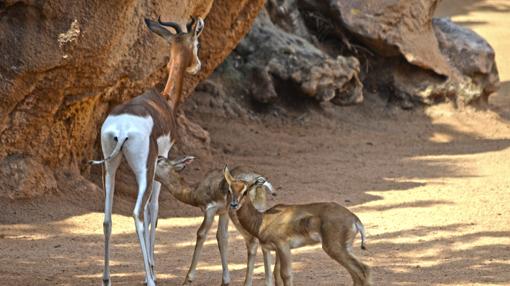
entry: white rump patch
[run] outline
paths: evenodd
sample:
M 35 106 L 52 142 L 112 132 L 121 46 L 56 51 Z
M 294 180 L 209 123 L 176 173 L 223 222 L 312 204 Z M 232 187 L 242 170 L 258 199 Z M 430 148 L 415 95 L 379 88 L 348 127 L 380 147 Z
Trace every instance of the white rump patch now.
M 102 126 L 101 133 L 104 134 L 109 133 L 113 133 L 120 137 L 127 136 L 132 133 L 138 136 L 142 136 L 149 137 L 151 133 L 154 124 L 153 119 L 149 116 L 143 117 L 130 114 L 121 114 L 117 115 L 112 115 L 108 116 Z

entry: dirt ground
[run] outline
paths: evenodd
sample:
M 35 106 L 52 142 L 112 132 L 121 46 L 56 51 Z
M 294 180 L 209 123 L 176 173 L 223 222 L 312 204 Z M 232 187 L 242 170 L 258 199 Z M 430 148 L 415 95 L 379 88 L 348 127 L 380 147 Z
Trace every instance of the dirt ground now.
M 253 166 L 272 180 L 279 196 L 270 203 L 287 202 L 335 201 L 347 206 L 361 218 L 368 232 L 368 251 L 359 250 L 359 239 L 355 245 L 355 253 L 372 268 L 374 285 L 510 285 L 510 163 L 510 100 L 507 95 L 510 76 L 510 4 L 503 0 L 479 1 L 445 0 L 440 7 L 439 15 L 451 15 L 455 21 L 471 27 L 488 39 L 496 50 L 503 88 L 499 94 L 491 99 L 491 109 L 486 111 L 465 110 L 459 111 L 446 104 L 412 111 L 404 111 L 387 105 L 374 96 L 368 96 L 363 105 L 350 107 L 327 107 L 321 112 L 311 109 L 293 117 L 267 116 L 259 120 L 229 120 L 209 114 L 191 115 L 192 119 L 206 128 L 211 134 L 214 161 L 197 163 L 185 173 L 195 183 L 206 170 L 220 167 L 224 164 Z M 100 285 L 103 259 L 102 204 L 99 194 L 79 194 L 71 190 L 66 197 L 60 195 L 42 198 L 30 202 L 0 203 L 0 285 Z M 157 237 L 156 256 L 158 285 L 179 285 L 184 278 L 191 259 L 196 231 L 201 221 L 200 212 L 181 204 L 163 202 Z M 115 285 L 143 285 L 143 264 L 130 213 L 132 200 L 118 195 L 115 199 L 112 244 L 112 280 Z M 350 285 L 349 275 L 317 246 L 293 250 L 295 285 Z M 206 243 L 199 267 L 196 285 L 220 285 L 221 267 L 213 228 Z M 230 267 L 234 285 L 241 285 L 244 275 L 246 253 L 242 239 L 231 225 L 230 232 Z M 263 265 L 260 251 L 256 263 L 255 285 L 263 285 Z M 161 200 L 172 200 L 166 193 Z

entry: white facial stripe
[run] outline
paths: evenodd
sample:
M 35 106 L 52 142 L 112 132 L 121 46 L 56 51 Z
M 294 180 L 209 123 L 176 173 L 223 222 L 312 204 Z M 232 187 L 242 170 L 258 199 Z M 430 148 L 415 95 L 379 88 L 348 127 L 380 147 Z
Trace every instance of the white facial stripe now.
M 193 65 L 187 68 L 186 71 L 191 74 L 196 74 L 201 68 L 201 62 L 198 56 L 198 39 L 199 38 L 195 37 L 193 45 L 193 57 L 194 57 L 193 61 Z

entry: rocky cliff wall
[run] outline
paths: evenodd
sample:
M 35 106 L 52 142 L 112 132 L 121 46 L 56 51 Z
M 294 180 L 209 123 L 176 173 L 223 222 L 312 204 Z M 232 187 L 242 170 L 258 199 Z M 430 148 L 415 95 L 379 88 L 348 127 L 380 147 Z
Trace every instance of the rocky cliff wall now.
M 206 26 L 201 38 L 200 56 L 204 65 L 199 75 L 185 77 L 185 93 L 189 94 L 198 82 L 209 74 L 229 53 L 248 30 L 262 5 L 263 0 L 251 1 L 202 0 L 142 1 L 125 0 L 107 1 L 98 0 L 76 1 L 54 0 L 46 1 L 24 0 L 10 0 L 0 3 L 0 111 L 0 171 L 0 196 L 15 198 L 32 197 L 38 190 L 59 189 L 59 180 L 71 180 L 74 175 L 81 181 L 80 173 L 85 171 L 86 161 L 96 155 L 99 129 L 110 108 L 141 93 L 164 79 L 166 72 L 164 67 L 168 60 L 168 49 L 165 42 L 148 31 L 143 22 L 144 17 L 155 18 L 160 15 L 165 20 L 172 20 L 184 24 L 191 15 L 206 18 Z

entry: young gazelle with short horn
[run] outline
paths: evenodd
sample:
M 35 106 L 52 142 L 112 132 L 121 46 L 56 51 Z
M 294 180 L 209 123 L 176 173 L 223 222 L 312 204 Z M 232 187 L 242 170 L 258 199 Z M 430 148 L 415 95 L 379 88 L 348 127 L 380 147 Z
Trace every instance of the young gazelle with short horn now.
M 228 188 L 221 170 L 212 171 L 207 174 L 204 180 L 194 189 L 190 188 L 178 173 L 188 164 L 192 162 L 194 158 L 189 156 L 176 160 L 171 160 L 159 156 L 156 171 L 156 180 L 160 182 L 164 188 L 169 190 L 175 198 L 184 203 L 200 208 L 204 215 L 204 219 L 197 232 L 197 238 L 191 265 L 183 285 L 190 285 L 195 278 L 197 265 L 202 248 L 216 215 L 219 215 L 219 222 L 216 236 L 220 253 L 223 270 L 222 285 L 229 285 L 230 279 L 227 260 L 228 236 L 228 226 L 229 222 L 228 211 L 230 200 L 228 193 Z M 258 240 L 241 227 L 237 220 L 233 220 L 236 227 L 244 237 L 248 251 L 248 260 L 244 286 L 252 285 L 254 262 L 258 245 Z M 263 184 L 255 186 L 247 191 L 256 209 L 262 210 L 266 208 L 266 191 L 274 195 L 273 189 L 269 181 L 265 180 Z M 251 181 L 261 176 L 245 168 L 239 167 L 233 169 L 232 173 L 236 178 Z M 269 252 L 263 251 L 266 274 L 266 285 L 273 285 L 271 271 L 271 256 Z
M 154 272 L 154 250 L 155 232 L 158 213 L 158 201 L 160 186 L 158 182 L 153 182 L 156 163 L 158 155 L 166 157 L 170 149 L 175 121 L 175 109 L 181 100 L 182 86 L 185 71 L 192 74 L 198 73 L 201 66 L 198 56 L 198 38 L 204 27 L 204 23 L 202 19 L 193 18 L 187 26 L 187 32 L 184 33 L 178 24 L 171 22 L 155 22 L 145 18 L 146 24 L 150 30 L 160 36 L 170 44 L 170 60 L 167 66 L 169 76 L 165 87 L 161 95 L 154 91 L 149 91 L 113 109 L 104 122 L 101 129 L 101 143 L 103 154 L 105 159 L 100 161 L 90 161 L 91 164 L 105 164 L 104 185 L 106 191 L 104 226 L 105 245 L 103 281 L 103 285 L 111 285 L 109 264 L 110 252 L 111 219 L 116 171 L 122 159 L 121 152 L 135 175 L 138 187 L 138 193 L 133 213 L 136 230 L 144 260 L 145 280 L 148 286 L 154 286 L 156 278 Z M 144 222 L 141 221 L 142 205 L 144 209 Z M 175 33 L 168 30 L 164 26 L 173 28 Z
M 293 284 L 291 265 L 291 249 L 321 243 L 324 251 L 332 258 L 345 267 L 350 274 L 355 286 L 365 286 L 370 285 L 370 278 L 368 266 L 359 261 L 352 253 L 352 242 L 359 231 L 361 235 L 361 248 L 365 250 L 365 237 L 364 228 L 358 217 L 345 208 L 335 203 L 316 203 L 300 205 L 277 205 L 265 211 L 261 212 L 254 207 L 250 196 L 246 196 L 246 191 L 255 184 L 263 184 L 266 180 L 261 177 L 254 182 L 248 182 L 234 178 L 226 166 L 223 173 L 232 197 L 231 208 L 235 210 L 238 219 L 243 228 L 247 230 L 250 234 L 259 239 L 263 249 L 276 251 L 276 259 L 274 274 L 276 285 L 282 285 L 289 286 Z

